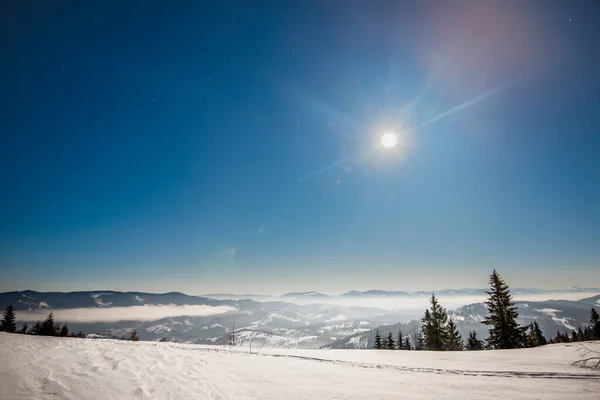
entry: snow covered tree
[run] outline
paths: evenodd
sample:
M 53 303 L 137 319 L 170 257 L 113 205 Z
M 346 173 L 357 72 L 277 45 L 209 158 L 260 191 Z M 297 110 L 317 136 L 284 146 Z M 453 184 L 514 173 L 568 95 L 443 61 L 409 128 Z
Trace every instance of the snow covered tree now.
M 41 328 L 39 333 L 40 335 L 49 336 L 55 336 L 56 334 L 56 328 L 54 320 L 53 314 L 51 311 L 45 321 L 41 324 Z
M 422 320 L 423 325 L 422 329 L 424 337 L 426 350 L 435 350 L 439 351 L 445 349 L 449 337 L 446 325 L 448 317 L 445 308 L 440 305 L 438 300 L 433 293 L 430 301 L 431 305 L 430 309 L 427 309 Z
M 591 328 L 590 326 L 591 332 L 591 339 L 600 340 L 600 317 L 598 313 L 595 309 L 596 308 L 592 307 L 591 312 L 590 320 Z
M 408 336 L 407 335 L 404 339 L 404 343 L 403 348 L 405 350 L 412 350 L 412 348 L 410 340 Z
M 477 338 L 477 334 L 475 330 L 474 330 L 469 333 L 469 335 L 466 346 L 466 350 L 474 351 L 477 350 L 483 350 L 484 348 L 484 342 L 480 340 Z
M 3 315 L 3 319 L 0 322 L 0 331 L 4 331 L 10 333 L 15 333 L 16 331 L 15 315 L 13 305 L 8 305 Z
M 517 322 L 518 313 L 516 305 L 512 299 L 509 287 L 495 270 L 490 277 L 490 291 L 485 292 L 490 296 L 485 303 L 490 315 L 486 317 L 483 323 L 490 326 L 488 342 L 491 348 L 498 349 L 510 349 L 522 347 L 523 337 L 523 331 L 519 326 Z
M 448 322 L 447 330 L 448 334 L 448 340 L 446 344 L 446 349 L 452 351 L 463 350 L 463 340 L 461 335 L 454 320 L 451 317 Z
M 402 350 L 404 346 L 404 340 L 401 329 L 400 331 L 399 329 L 398 336 L 396 343 L 396 347 L 398 350 Z
M 374 341 L 374 348 L 377 349 L 382 349 L 383 347 L 382 337 L 381 336 L 379 332 L 379 329 L 377 329 Z
M 139 341 L 139 336 L 138 338 L 137 330 L 133 330 L 129 338 L 130 341 Z
M 394 341 L 392 332 L 390 331 L 387 336 L 385 343 L 385 348 L 390 350 L 394 350 L 395 348 L 395 341 Z

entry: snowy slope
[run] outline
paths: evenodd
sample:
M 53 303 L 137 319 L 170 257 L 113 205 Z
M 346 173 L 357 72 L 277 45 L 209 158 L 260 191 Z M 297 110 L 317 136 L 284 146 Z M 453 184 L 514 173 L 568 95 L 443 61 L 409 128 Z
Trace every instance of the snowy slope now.
M 479 352 L 422 352 L 331 350 L 291 350 L 265 349 L 259 354 L 250 354 L 245 350 L 180 344 L 42 337 L 0 333 L 0 399 L 41 399 L 237 399 L 429 399 L 450 398 L 473 399 L 503 398 L 510 399 L 597 399 L 600 388 L 600 373 L 591 370 L 572 367 L 569 362 L 579 357 L 577 347 L 567 345 L 554 345 L 531 349 Z M 589 344 L 600 350 L 600 343 Z

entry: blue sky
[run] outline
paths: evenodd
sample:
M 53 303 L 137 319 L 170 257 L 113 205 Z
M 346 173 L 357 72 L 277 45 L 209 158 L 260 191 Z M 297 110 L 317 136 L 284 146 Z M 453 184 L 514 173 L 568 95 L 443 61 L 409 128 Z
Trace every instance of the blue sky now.
M 489 273 L 496 267 L 513 286 L 600 286 L 600 136 L 600 61 L 598 7 L 591 2 L 417 2 L 179 2 L 135 2 L 45 4 L 21 2 L 7 6 L 1 17 L 0 166 L 0 289 L 76 290 L 93 289 L 206 292 L 283 292 L 295 290 L 345 291 L 352 289 L 427 289 L 486 286 Z M 379 141 L 384 132 L 394 132 L 400 141 L 394 149 L 381 148 Z

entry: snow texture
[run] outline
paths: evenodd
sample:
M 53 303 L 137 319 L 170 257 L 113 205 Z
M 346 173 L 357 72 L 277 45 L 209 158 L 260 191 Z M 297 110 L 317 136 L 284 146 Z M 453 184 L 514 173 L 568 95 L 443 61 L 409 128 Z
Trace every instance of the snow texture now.
M 594 370 L 574 367 L 570 363 L 579 357 L 577 345 L 560 344 L 531 349 L 470 352 L 422 352 L 359 350 L 298 350 L 264 349 L 258 354 L 249 354 L 247 349 L 167 343 L 45 337 L 0 333 L 0 399 L 236 399 L 436 399 L 445 398 L 468 399 L 597 399 L 600 391 L 600 373 Z M 600 341 L 588 345 L 600 350 Z

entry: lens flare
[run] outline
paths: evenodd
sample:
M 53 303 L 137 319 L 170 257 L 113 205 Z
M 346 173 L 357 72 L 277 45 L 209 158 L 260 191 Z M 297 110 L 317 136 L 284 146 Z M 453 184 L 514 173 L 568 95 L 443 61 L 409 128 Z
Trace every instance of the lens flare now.
M 398 136 L 393 133 L 385 133 L 381 138 L 381 144 L 386 148 L 392 148 L 396 146 L 398 142 Z

